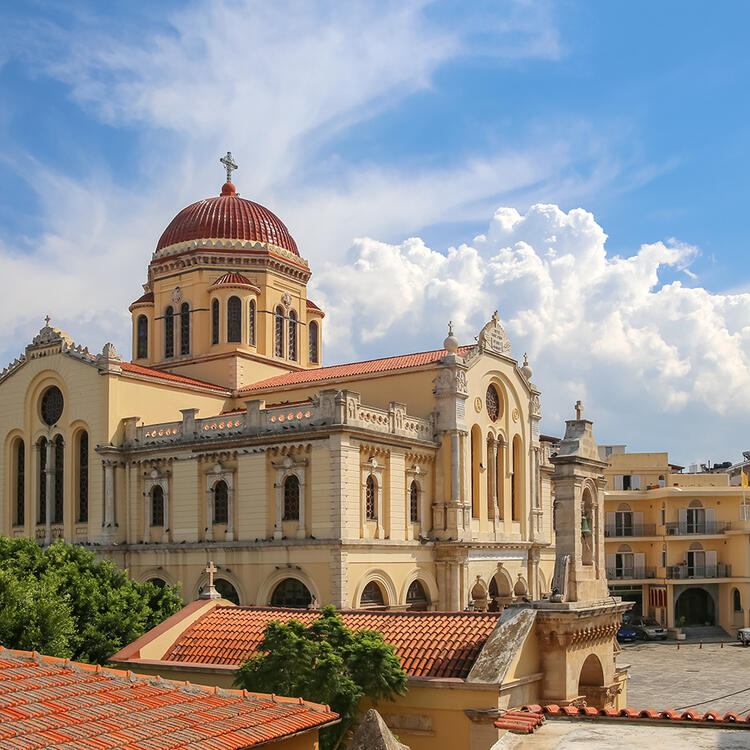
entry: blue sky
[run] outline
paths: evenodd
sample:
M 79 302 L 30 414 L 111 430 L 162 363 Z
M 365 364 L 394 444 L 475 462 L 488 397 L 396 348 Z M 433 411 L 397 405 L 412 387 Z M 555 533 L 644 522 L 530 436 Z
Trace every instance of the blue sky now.
M 230 148 L 241 165 L 235 180 L 241 193 L 269 206 L 285 220 L 315 272 L 311 296 L 328 304 L 327 362 L 439 346 L 447 318 L 455 318 L 460 337 L 468 341 L 497 306 L 519 357 L 528 349 L 544 399 L 546 431 L 559 432 L 576 396 L 587 400 L 602 442 L 627 442 L 633 449 L 670 450 L 678 461 L 733 458 L 743 449 L 750 335 L 745 206 L 748 165 L 747 34 L 750 9 L 745 3 L 623 2 L 344 2 L 29 2 L 0 6 L 0 24 L 7 30 L 0 47 L 0 253 L 14 288 L 0 304 L 6 326 L 0 337 L 0 351 L 8 361 L 32 338 L 44 313 L 93 350 L 109 339 L 129 355 L 128 303 L 138 295 L 155 241 L 174 213 L 189 202 L 218 192 L 222 174 L 216 158 Z M 399 295 L 414 302 L 394 317 L 386 287 L 376 307 L 359 301 L 361 279 L 395 272 L 419 256 Z M 493 233 L 488 230 L 498 207 L 515 208 L 524 219 Z M 557 206 L 560 213 L 530 212 L 539 203 Z M 569 212 L 579 207 L 593 215 L 584 221 Z M 605 310 L 605 299 L 619 300 L 617 311 Z M 421 237 L 425 251 L 404 243 Z

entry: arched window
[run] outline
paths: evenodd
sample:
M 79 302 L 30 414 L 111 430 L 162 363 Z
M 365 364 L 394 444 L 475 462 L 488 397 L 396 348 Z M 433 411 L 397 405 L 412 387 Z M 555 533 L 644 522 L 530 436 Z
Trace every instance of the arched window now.
M 38 494 L 38 501 L 37 524 L 46 524 L 46 491 L 47 487 L 46 476 L 47 442 L 47 438 L 41 437 L 38 442 L 38 453 L 39 457 L 38 466 L 38 485 L 39 489 Z
M 180 333 L 180 352 L 182 356 L 190 353 L 190 320 L 189 316 L 190 312 L 188 303 L 184 302 L 181 306 Z
M 25 522 L 25 446 L 22 438 L 15 441 L 15 480 L 15 525 L 22 526 Z
M 283 348 L 284 321 L 284 314 L 281 306 L 277 306 L 274 317 L 274 352 L 276 357 L 283 357 L 284 352 Z
M 295 311 L 289 311 L 288 336 L 288 358 L 293 361 L 297 361 L 297 316 Z
M 369 520 L 373 520 L 377 518 L 376 512 L 377 512 L 376 494 L 377 490 L 375 480 L 373 476 L 369 475 L 366 481 L 365 499 L 366 513 L 366 518 Z
M 410 520 L 413 524 L 419 521 L 419 487 L 415 479 L 410 484 Z
M 491 421 L 497 421 L 497 420 L 501 414 L 500 399 L 498 392 L 495 386 L 491 384 L 487 389 L 485 401 L 488 415 Z
M 151 521 L 150 525 L 153 527 L 164 527 L 164 498 L 162 486 L 156 485 L 152 488 L 151 497 Z
M 89 442 L 88 433 L 84 430 L 79 433 L 77 450 L 78 494 L 78 521 L 84 523 L 88 521 L 88 478 Z
M 219 313 L 220 305 L 218 299 L 214 299 L 212 302 L 211 335 L 211 343 L 214 345 L 219 343 Z
M 61 417 L 64 405 L 63 394 L 57 386 L 51 386 L 45 390 L 40 403 L 40 409 L 42 420 L 49 426 L 55 425 Z
M 284 481 L 284 511 L 283 520 L 299 520 L 300 502 L 300 487 L 299 480 L 296 475 L 288 475 Z
M 143 359 L 148 357 L 148 318 L 144 315 L 140 315 L 137 320 L 137 358 Z
M 168 306 L 165 312 L 164 320 L 165 324 L 165 346 L 164 350 L 165 354 L 165 358 L 170 358 L 174 356 L 174 311 L 172 306 Z
M 225 481 L 219 480 L 214 487 L 214 512 L 213 523 L 218 524 L 224 524 L 228 523 L 228 487 Z
M 249 345 L 254 346 L 256 345 L 256 304 L 254 300 L 250 300 L 249 303 L 248 326 L 248 341 Z
M 360 607 L 365 608 L 383 607 L 385 604 L 383 593 L 380 587 L 375 581 L 370 581 L 365 587 L 362 592 L 360 599 Z
M 238 593 L 234 586 L 228 581 L 224 579 L 218 578 L 214 581 L 214 586 L 222 598 L 232 602 L 237 605 L 239 605 L 240 601 Z
M 410 585 L 407 591 L 406 600 L 407 609 L 414 611 L 423 611 L 428 609 L 429 604 L 429 600 L 422 584 L 419 580 L 415 580 Z
M 227 305 L 227 342 L 238 343 L 242 341 L 241 328 L 241 301 L 239 297 L 235 296 L 229 298 Z
M 54 481 L 54 497 L 53 516 L 52 523 L 57 524 L 63 523 L 63 505 L 64 483 L 64 445 L 62 435 L 57 435 L 54 442 L 54 462 L 55 466 Z
M 736 587 L 733 591 L 733 608 L 735 612 L 742 611 L 741 598 L 740 592 Z
M 304 609 L 308 608 L 312 601 L 312 595 L 306 586 L 300 580 L 293 578 L 286 578 L 279 583 L 275 588 L 271 597 L 270 605 L 276 607 L 280 607 L 300 609 Z
M 319 346 L 318 342 L 319 328 L 317 321 L 311 321 L 309 324 L 309 362 L 315 364 L 319 363 Z

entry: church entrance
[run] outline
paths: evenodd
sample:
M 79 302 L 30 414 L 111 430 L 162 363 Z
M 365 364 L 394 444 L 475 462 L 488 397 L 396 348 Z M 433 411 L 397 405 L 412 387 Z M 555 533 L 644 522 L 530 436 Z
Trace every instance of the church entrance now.
M 713 598 L 705 589 L 693 587 L 683 591 L 677 599 L 675 607 L 675 621 L 679 622 L 684 616 L 686 626 L 696 626 L 715 625 L 715 610 Z

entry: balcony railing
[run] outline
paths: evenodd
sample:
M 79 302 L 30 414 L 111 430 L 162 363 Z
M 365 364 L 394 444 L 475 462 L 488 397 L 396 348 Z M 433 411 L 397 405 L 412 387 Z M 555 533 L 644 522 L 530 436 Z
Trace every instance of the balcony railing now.
M 608 580 L 622 580 L 645 579 L 656 578 L 656 567 L 633 567 L 631 568 L 610 568 L 606 570 Z
M 605 537 L 643 537 L 656 536 L 656 524 L 633 524 L 628 526 L 614 525 L 607 525 L 605 528 Z
M 727 521 L 706 521 L 697 523 L 675 522 L 670 522 L 666 524 L 666 531 L 667 535 L 685 536 L 690 535 L 723 534 L 731 528 L 731 522 Z
M 684 579 L 719 578 L 731 577 L 731 565 L 719 564 L 713 565 L 694 565 L 690 566 L 685 564 L 674 566 L 668 566 L 666 570 L 666 578 L 677 580 Z

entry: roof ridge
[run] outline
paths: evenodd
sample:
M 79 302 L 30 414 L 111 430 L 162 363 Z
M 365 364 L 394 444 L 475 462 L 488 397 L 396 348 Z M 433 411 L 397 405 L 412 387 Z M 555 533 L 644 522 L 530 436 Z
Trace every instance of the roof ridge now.
M 442 611 L 394 610 L 388 611 L 373 609 L 337 608 L 336 612 L 340 614 L 352 614 L 386 616 L 415 616 L 419 617 L 430 616 L 447 616 L 454 617 L 458 616 L 475 617 L 480 616 L 498 619 L 502 613 L 498 612 L 463 611 Z M 297 608 L 251 605 L 235 605 L 226 604 L 218 605 L 210 611 L 221 609 L 248 611 L 272 611 L 318 613 L 322 613 L 322 609 L 301 609 Z

